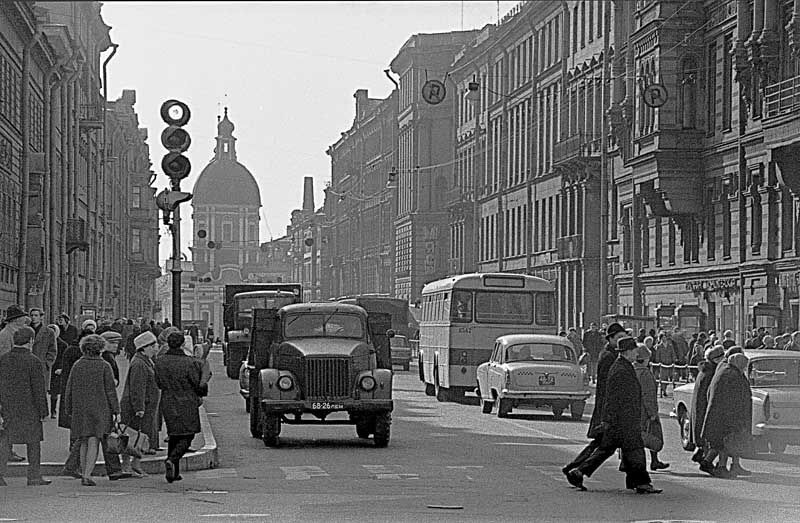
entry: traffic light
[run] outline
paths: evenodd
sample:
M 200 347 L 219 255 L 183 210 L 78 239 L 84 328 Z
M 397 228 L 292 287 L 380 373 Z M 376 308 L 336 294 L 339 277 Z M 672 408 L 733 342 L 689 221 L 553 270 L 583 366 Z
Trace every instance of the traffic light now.
M 182 154 L 187 151 L 191 143 L 191 138 L 189 134 L 183 127 L 189 121 L 191 114 L 188 106 L 181 101 L 170 99 L 163 103 L 160 109 L 162 120 L 169 126 L 161 133 L 161 144 L 169 151 L 163 158 L 161 163 L 162 171 L 170 178 L 173 189 L 178 189 L 181 180 L 187 177 L 192 169 L 189 159 Z
M 190 200 L 193 196 L 191 193 L 178 191 L 172 191 L 168 189 L 165 189 L 156 196 L 156 204 L 159 209 L 163 211 L 164 224 L 169 224 L 169 218 L 171 213 L 176 209 L 179 204 Z

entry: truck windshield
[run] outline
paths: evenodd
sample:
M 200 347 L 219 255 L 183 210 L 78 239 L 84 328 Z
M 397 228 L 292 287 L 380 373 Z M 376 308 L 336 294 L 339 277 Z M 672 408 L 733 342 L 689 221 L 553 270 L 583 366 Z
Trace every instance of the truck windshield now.
M 278 309 L 286 305 L 292 304 L 297 300 L 291 295 L 283 295 L 279 296 L 273 295 L 265 295 L 261 296 L 236 297 L 234 304 L 236 312 L 235 326 L 239 329 L 249 327 L 252 320 L 252 310 L 257 308 L 260 309 Z
M 284 334 L 285 338 L 320 337 L 351 338 L 361 339 L 365 336 L 362 319 L 358 316 L 353 314 L 339 313 L 326 314 L 320 313 L 308 313 L 287 315 L 285 319 Z

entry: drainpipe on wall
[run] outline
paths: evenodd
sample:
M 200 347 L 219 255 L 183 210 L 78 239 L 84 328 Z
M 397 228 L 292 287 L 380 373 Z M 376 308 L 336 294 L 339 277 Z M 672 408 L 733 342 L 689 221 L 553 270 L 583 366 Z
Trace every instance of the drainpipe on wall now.
M 103 74 L 102 78 L 103 88 L 103 107 L 102 150 L 100 172 L 100 186 L 103 191 L 101 196 L 99 190 L 97 194 L 103 206 L 102 214 L 103 218 L 102 234 L 104 246 L 101 261 L 101 274 L 103 281 L 100 294 L 100 304 L 104 314 L 105 311 L 107 282 L 113 281 L 110 276 L 106 277 L 107 246 L 109 239 L 106 233 L 106 226 L 107 222 L 105 218 L 106 206 L 105 188 L 107 184 L 106 175 L 106 158 L 108 146 L 106 136 L 108 92 L 107 79 L 107 66 L 118 50 L 119 44 L 112 44 L 112 51 L 103 63 Z M 127 202 L 127 193 L 125 200 Z
M 66 253 L 67 221 L 76 217 L 75 204 L 76 200 L 75 179 L 77 156 L 76 152 L 78 127 L 78 116 L 76 112 L 76 89 L 75 84 L 79 77 L 85 62 L 80 55 L 76 64 L 76 69 L 66 83 L 65 126 L 62 132 L 63 142 L 62 156 L 66 156 L 67 162 L 64 181 L 66 188 L 63 194 L 64 205 L 63 209 L 64 217 L 62 224 L 64 233 L 64 265 L 69 275 L 67 279 L 67 302 L 68 310 L 75 316 L 76 267 L 73 257 Z
M 38 43 L 41 37 L 41 29 L 38 24 L 30 41 L 26 43 L 23 52 L 22 68 L 21 111 L 22 156 L 21 160 L 22 166 L 20 228 L 20 240 L 18 250 L 17 302 L 28 308 L 27 283 L 27 266 L 28 226 L 30 175 L 30 102 L 30 64 L 33 47 Z

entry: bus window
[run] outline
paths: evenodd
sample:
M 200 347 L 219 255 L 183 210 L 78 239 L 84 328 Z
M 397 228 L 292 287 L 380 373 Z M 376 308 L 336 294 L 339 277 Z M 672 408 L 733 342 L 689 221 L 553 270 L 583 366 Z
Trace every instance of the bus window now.
M 464 323 L 468 323 L 472 321 L 472 292 L 470 291 L 455 290 L 453 293 L 452 305 L 450 315 L 451 322 Z
M 548 293 L 535 293 L 535 301 L 536 321 L 537 325 L 556 325 L 555 310 L 555 306 L 554 293 Z
M 532 301 L 529 293 L 509 292 L 476 292 L 475 320 L 480 323 L 513 324 L 529 324 L 533 321 Z

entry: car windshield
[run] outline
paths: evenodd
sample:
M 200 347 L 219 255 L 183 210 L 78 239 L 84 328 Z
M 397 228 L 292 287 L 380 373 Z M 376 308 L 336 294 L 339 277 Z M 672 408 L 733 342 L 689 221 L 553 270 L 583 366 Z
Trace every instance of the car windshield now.
M 524 343 L 511 346 L 507 348 L 506 357 L 506 362 L 533 361 L 540 361 L 575 362 L 575 357 L 572 349 L 563 345 L 557 344 L 531 343 Z
M 393 347 L 408 347 L 408 343 L 406 338 L 402 337 L 395 336 L 395 337 L 390 338 L 390 346 Z
M 800 359 L 757 359 L 751 362 L 749 373 L 749 378 L 752 386 L 770 387 L 775 386 L 795 386 L 800 385 Z
M 362 320 L 358 315 L 334 312 L 329 314 L 321 313 L 307 313 L 287 315 L 284 326 L 284 334 L 286 338 L 319 337 L 351 338 L 362 339 L 364 335 L 364 330 Z

